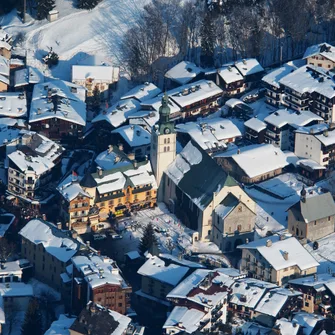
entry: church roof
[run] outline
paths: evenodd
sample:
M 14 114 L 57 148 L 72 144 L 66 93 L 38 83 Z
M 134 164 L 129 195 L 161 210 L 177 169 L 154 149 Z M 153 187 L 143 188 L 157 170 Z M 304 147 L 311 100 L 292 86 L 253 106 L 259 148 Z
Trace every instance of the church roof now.
M 165 172 L 169 177 L 178 187 L 185 194 L 201 209 L 205 209 L 212 201 L 214 192 L 219 192 L 224 186 L 226 182 L 232 183 L 233 178 L 227 175 L 221 167 L 195 142 L 191 139 L 185 147 L 172 163 L 170 164 Z
M 296 217 L 297 220 L 306 222 L 306 223 L 314 221 L 331 216 L 335 215 L 335 204 L 332 196 L 330 192 L 322 194 L 308 197 L 304 201 L 300 200 L 288 209 L 293 211 L 293 213 Z

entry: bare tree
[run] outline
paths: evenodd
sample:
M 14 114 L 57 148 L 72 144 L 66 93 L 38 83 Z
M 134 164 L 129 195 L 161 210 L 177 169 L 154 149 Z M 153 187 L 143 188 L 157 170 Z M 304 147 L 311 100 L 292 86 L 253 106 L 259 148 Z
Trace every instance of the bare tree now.
M 8 240 L 4 238 L 1 238 L 0 241 L 0 261 L 7 261 L 7 260 L 10 256 L 14 254 L 15 250 L 15 244 L 8 242 Z

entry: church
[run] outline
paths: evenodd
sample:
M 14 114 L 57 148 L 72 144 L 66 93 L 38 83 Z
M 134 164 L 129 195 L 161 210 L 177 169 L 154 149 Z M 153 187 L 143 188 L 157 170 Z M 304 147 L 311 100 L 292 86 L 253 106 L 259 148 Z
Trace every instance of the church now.
M 159 120 L 152 130 L 151 155 L 150 156 L 152 167 L 158 187 L 158 201 L 163 201 L 174 214 L 188 227 L 196 232 L 195 239 L 207 241 L 213 241 L 224 251 L 231 251 L 238 245 L 253 239 L 255 223 L 255 212 L 256 204 L 242 189 L 236 181 L 228 174 L 194 141 L 189 141 L 180 153 L 176 156 L 176 134 L 173 122 L 169 119 L 170 111 L 168 98 L 165 94 L 162 99 L 162 105 L 159 111 Z

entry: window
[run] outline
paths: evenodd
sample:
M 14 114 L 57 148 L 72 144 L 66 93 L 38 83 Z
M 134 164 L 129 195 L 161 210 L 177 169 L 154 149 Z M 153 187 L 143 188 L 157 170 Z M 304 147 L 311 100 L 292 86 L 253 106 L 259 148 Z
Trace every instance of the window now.
M 122 199 L 120 197 L 118 200 L 119 205 L 122 201 Z
M 314 225 L 316 225 L 316 221 L 314 221 Z
M 165 137 L 164 142 L 164 144 L 167 144 L 167 139 Z
M 328 220 L 329 222 L 331 218 L 331 217 L 329 215 Z
M 241 231 L 242 230 L 242 226 L 240 225 L 238 225 L 237 228 L 238 231 Z
M 168 138 L 167 141 L 168 145 L 170 142 L 170 138 Z
M 122 303 L 118 303 L 118 307 L 122 307 Z
M 164 147 L 164 152 L 168 151 L 166 149 L 168 148 Z
M 309 307 L 309 303 L 307 302 L 305 302 L 305 307 Z

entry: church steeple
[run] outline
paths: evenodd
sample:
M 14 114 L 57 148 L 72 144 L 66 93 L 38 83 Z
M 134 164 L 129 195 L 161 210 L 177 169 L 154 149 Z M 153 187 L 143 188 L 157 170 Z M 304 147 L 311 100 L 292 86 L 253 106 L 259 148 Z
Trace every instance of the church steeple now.
M 171 110 L 169 106 L 169 98 L 167 94 L 168 93 L 165 93 L 162 98 L 162 104 L 160 108 L 159 109 L 159 120 L 157 126 L 158 124 L 158 130 L 160 134 L 169 134 L 174 132 L 174 129 L 173 122 L 170 121 L 170 112 Z

